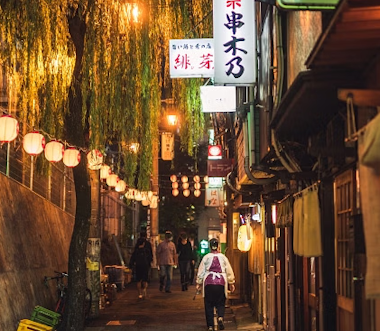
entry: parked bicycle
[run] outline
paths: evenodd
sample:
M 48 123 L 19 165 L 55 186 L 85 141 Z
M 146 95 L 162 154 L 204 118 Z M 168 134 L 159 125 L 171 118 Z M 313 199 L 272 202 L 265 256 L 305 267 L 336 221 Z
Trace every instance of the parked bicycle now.
M 67 295 L 67 281 L 68 273 L 55 271 L 54 270 L 55 276 L 44 276 L 44 283 L 47 288 L 49 280 L 56 280 L 57 294 L 57 300 L 56 305 L 54 311 L 62 315 L 63 315 L 65 307 Z M 90 317 L 92 300 L 92 293 L 87 287 L 85 291 L 84 308 L 84 314 L 86 320 Z

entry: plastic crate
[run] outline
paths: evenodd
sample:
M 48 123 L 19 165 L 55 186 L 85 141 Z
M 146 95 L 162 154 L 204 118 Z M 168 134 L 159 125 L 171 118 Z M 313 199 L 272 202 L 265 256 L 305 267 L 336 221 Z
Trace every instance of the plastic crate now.
M 36 306 L 34 310 L 30 319 L 33 321 L 50 326 L 54 328 L 59 324 L 60 319 L 61 315 L 58 313 L 47 309 L 41 306 Z
M 17 331 L 51 331 L 54 329 L 50 326 L 49 326 L 33 321 L 26 319 L 24 319 L 20 321 L 19 324 Z

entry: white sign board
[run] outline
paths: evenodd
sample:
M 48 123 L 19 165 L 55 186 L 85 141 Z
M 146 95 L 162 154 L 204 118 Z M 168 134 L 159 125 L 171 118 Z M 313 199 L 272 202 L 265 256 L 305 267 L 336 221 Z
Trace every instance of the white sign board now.
M 169 161 L 173 159 L 174 157 L 174 135 L 173 133 L 165 132 L 161 134 L 161 156 L 162 160 Z
M 204 39 L 173 39 L 169 41 L 169 47 L 170 77 L 175 78 L 214 77 L 214 43 L 212 38 L 206 38 Z
M 206 188 L 205 193 L 205 206 L 208 207 L 219 207 L 221 203 L 220 194 L 220 189 L 218 188 Z
M 236 112 L 236 86 L 218 86 L 210 85 L 208 86 L 200 86 L 201 94 L 202 112 Z
M 250 85 L 256 82 L 256 49 L 255 6 L 255 1 L 249 0 L 213 0 L 213 23 L 215 56 L 215 84 L 227 84 Z

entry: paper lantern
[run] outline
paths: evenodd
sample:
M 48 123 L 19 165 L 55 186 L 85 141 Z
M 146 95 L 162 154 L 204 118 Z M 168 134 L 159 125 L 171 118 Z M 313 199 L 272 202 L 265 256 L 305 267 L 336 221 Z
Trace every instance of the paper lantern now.
M 149 199 L 146 198 L 141 201 L 141 202 L 143 206 L 149 206 L 150 204 L 150 203 Z
M 208 183 L 209 181 L 209 177 L 208 176 L 204 176 L 204 179 L 203 179 L 205 183 Z
M 200 181 L 200 176 L 199 175 L 195 175 L 194 178 L 194 182 L 199 183 Z
M 181 177 L 181 180 L 183 183 L 188 182 L 188 177 L 184 175 L 184 176 Z
M 119 180 L 115 187 L 115 191 L 117 192 L 121 192 L 125 191 L 126 187 L 126 182 L 123 180 Z
M 106 182 L 109 187 L 116 187 L 116 186 L 120 179 L 119 178 L 116 174 L 112 174 L 112 173 L 107 177 Z
M 153 198 L 154 194 L 152 191 L 148 191 L 147 195 L 149 200 L 151 200 Z
M 189 197 L 190 193 L 190 190 L 186 189 L 183 191 L 183 195 L 186 197 Z
M 67 148 L 64 152 L 63 159 L 63 163 L 68 167 L 73 168 L 71 167 L 76 167 L 80 162 L 81 158 L 80 151 L 72 147 L 71 148 Z
M 199 197 L 201 195 L 201 191 L 199 190 L 195 190 L 194 192 L 194 196 L 197 197 Z
M 251 226 L 243 225 L 239 227 L 238 234 L 238 249 L 243 252 L 245 252 L 249 251 L 252 243 L 253 235 L 253 230 Z M 248 229 L 249 227 L 249 231 L 248 233 Z M 248 235 L 249 232 L 249 237 Z
M 173 182 L 172 185 L 172 189 L 178 189 L 179 184 L 177 183 L 179 182 Z
M 136 190 L 135 193 L 135 200 L 137 201 L 141 201 L 143 200 L 143 196 L 141 192 L 141 191 Z
M 194 188 L 197 190 L 200 190 L 201 186 L 201 184 L 197 182 L 197 183 L 194 184 Z
M 58 141 L 52 140 L 46 144 L 44 152 L 45 156 L 46 159 L 50 162 L 58 162 L 62 160 L 64 152 L 64 145 Z
M 172 182 L 176 182 L 177 180 L 177 176 L 173 174 L 173 175 L 170 176 L 171 183 Z
M 187 189 L 189 188 L 189 183 L 188 182 L 184 182 L 182 185 L 182 188 L 186 190 Z
M 14 140 L 17 136 L 19 132 L 19 125 L 17 120 L 11 116 L 9 115 L 2 115 L 0 118 L 0 142 L 10 142 Z
M 100 169 L 100 179 L 107 179 L 107 178 L 111 173 L 111 171 L 110 166 L 103 164 Z
M 103 154 L 98 150 L 91 150 L 87 155 L 88 168 L 92 170 L 100 170 L 103 162 Z
M 26 152 L 31 155 L 39 155 L 44 150 L 45 146 L 45 139 L 43 135 L 36 131 L 35 131 L 25 135 L 23 139 L 23 147 Z
M 179 192 L 179 190 L 177 189 L 173 189 L 172 192 L 173 197 L 174 196 L 178 196 Z

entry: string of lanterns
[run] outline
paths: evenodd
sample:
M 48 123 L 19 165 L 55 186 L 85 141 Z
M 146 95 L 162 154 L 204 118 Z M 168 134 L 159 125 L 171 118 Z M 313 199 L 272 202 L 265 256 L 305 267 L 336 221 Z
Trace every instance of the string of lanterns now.
M 183 192 L 182 192 L 185 197 L 189 197 L 191 193 L 190 189 L 190 185 L 188 176 L 185 175 L 180 178 L 181 186 L 183 190 Z M 200 197 L 201 193 L 201 184 L 200 180 L 201 180 L 199 175 L 195 175 L 193 179 L 194 181 L 194 188 L 193 193 L 195 197 Z M 170 176 L 170 180 L 172 183 L 172 195 L 174 196 L 178 196 L 179 194 L 179 185 L 177 176 L 173 174 L 173 175 Z M 204 176 L 203 180 L 207 187 L 208 183 L 208 176 Z
M 144 192 L 134 189 L 127 189 L 127 185 L 125 181 L 120 179 L 116 174 L 112 173 L 111 167 L 103 163 L 103 154 L 97 150 L 90 151 L 70 145 L 66 142 L 63 143 L 53 138 L 46 144 L 45 136 L 38 131 L 33 131 L 24 135 L 22 144 L 25 151 L 33 157 L 39 155 L 44 152 L 45 157 L 49 162 L 56 163 L 62 161 L 64 165 L 70 168 L 76 167 L 81 162 L 81 152 L 87 153 L 87 165 L 90 170 L 100 170 L 100 179 L 105 181 L 108 186 L 115 189 L 116 192 L 123 192 L 128 191 L 124 194 L 126 198 L 141 201 L 144 206 L 150 206 L 150 208 L 157 208 L 158 197 L 151 192 Z M 19 124 L 17 119 L 7 114 L 3 114 L 0 118 L 0 143 L 9 143 L 15 140 L 19 133 Z M 50 135 L 44 132 L 50 139 Z

